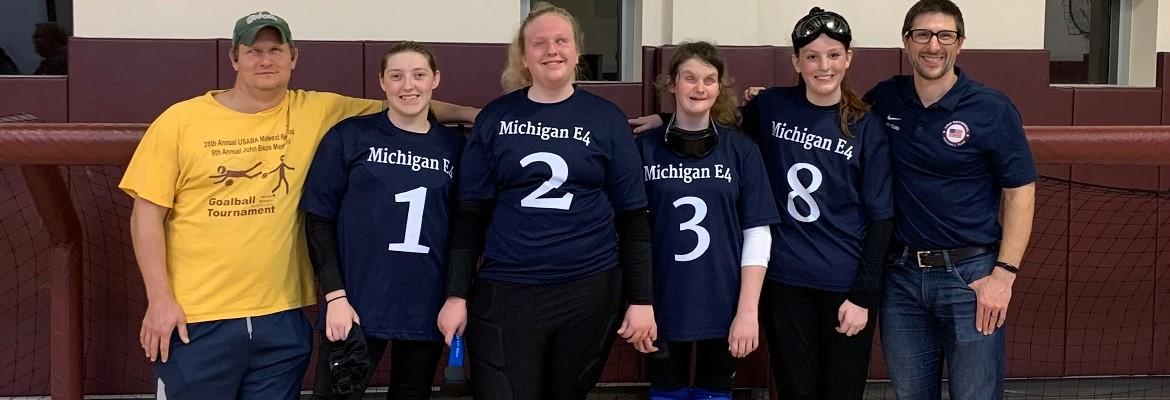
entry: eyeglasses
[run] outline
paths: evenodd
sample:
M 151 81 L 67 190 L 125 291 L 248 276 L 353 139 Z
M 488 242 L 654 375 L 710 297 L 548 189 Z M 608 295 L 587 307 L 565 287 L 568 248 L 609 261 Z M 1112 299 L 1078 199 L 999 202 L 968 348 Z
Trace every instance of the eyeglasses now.
M 924 44 L 929 44 L 932 38 L 937 37 L 940 45 L 948 45 L 955 44 L 961 36 L 958 31 L 944 30 L 935 32 L 927 29 L 913 29 L 906 32 L 905 36 L 915 43 Z
M 813 40 L 822 33 L 832 33 L 847 38 L 851 38 L 851 30 L 847 21 L 840 15 L 836 13 L 817 9 L 817 10 L 801 19 L 796 25 L 792 34 L 794 41 L 804 42 Z

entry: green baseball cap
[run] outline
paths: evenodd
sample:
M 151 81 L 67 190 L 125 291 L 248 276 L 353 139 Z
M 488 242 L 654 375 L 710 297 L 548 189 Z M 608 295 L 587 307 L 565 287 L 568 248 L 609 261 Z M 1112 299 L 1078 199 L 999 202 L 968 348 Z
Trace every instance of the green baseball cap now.
M 285 42 L 291 47 L 295 47 L 288 24 L 284 19 L 267 11 L 258 11 L 242 17 L 236 21 L 232 39 L 233 48 L 241 44 L 251 46 L 254 41 L 257 34 L 263 29 L 269 27 L 276 29 L 280 34 Z

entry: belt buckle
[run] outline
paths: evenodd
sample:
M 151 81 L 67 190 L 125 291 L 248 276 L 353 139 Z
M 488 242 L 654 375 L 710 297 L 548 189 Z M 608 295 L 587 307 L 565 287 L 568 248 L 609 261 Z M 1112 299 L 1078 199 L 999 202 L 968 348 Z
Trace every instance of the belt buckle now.
M 927 268 L 932 267 L 929 265 L 925 265 L 922 258 L 925 255 L 929 255 L 930 251 L 916 251 L 915 253 L 919 268 Z

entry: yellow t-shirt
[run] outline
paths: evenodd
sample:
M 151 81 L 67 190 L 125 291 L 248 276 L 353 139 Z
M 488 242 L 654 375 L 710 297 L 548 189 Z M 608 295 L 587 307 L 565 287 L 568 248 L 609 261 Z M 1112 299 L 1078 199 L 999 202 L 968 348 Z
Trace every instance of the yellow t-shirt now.
M 315 300 L 312 270 L 308 261 L 302 217 L 298 211 L 304 180 L 320 139 L 328 129 L 343 118 L 376 112 L 383 106 L 381 101 L 352 98 L 330 93 L 292 90 L 277 107 L 253 114 L 241 113 L 225 107 L 212 97 L 218 90 L 173 105 L 152 123 L 137 148 L 119 187 L 131 195 L 171 209 L 165 221 L 167 270 L 174 294 L 189 323 L 264 315 L 314 304 Z

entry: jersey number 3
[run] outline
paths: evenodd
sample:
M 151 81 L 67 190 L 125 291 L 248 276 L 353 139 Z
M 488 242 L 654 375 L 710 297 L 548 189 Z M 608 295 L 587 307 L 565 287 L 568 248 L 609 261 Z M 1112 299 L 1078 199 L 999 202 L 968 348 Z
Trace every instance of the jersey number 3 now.
M 566 193 L 558 198 L 541 198 L 541 196 L 559 187 L 566 182 L 568 175 L 568 166 L 564 159 L 557 154 L 546 152 L 537 152 L 524 157 L 520 161 L 521 166 L 525 167 L 534 162 L 544 163 L 551 168 L 551 177 L 535 190 L 521 200 L 521 207 L 569 210 L 573 197 L 573 193 Z
M 685 204 L 693 207 L 695 212 L 693 217 L 679 226 L 679 231 L 691 231 L 695 233 L 697 238 L 697 243 L 695 248 L 688 253 L 674 256 L 674 260 L 680 262 L 687 262 L 697 259 L 702 256 L 709 247 L 710 243 L 710 234 L 706 229 L 699 225 L 705 218 L 708 208 L 704 201 L 698 197 L 689 196 L 680 198 L 673 203 L 675 209 Z

